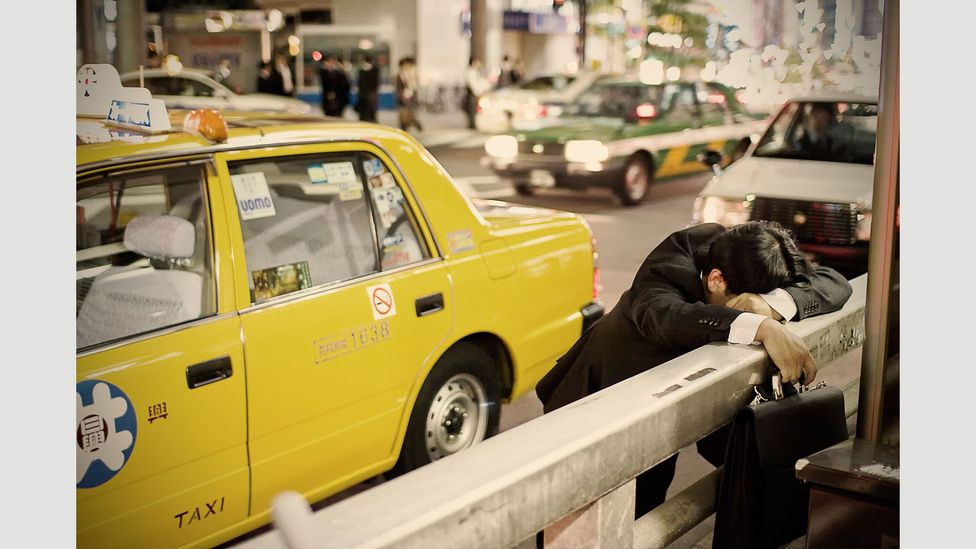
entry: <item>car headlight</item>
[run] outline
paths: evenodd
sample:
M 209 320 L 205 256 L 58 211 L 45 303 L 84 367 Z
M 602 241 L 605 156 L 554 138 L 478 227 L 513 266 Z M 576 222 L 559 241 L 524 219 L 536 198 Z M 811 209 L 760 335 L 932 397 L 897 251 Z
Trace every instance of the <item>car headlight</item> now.
M 609 158 L 609 149 L 601 142 L 594 140 L 570 140 L 565 144 L 564 155 L 565 159 L 570 162 L 587 163 L 597 163 L 605 161 Z
M 718 223 L 728 227 L 740 224 L 748 221 L 750 213 L 747 200 L 726 198 L 714 196 L 698 197 L 695 202 L 695 211 L 693 217 L 693 223 Z
M 485 150 L 488 155 L 498 158 L 512 158 L 518 156 L 518 144 L 517 140 L 514 136 L 506 135 L 496 135 L 489 138 L 485 144 Z

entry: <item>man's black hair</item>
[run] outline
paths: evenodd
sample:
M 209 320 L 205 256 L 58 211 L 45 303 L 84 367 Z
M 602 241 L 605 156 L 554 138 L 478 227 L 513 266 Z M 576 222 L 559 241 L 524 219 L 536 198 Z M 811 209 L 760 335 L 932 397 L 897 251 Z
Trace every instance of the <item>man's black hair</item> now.
M 733 227 L 722 233 L 709 243 L 703 272 L 706 276 L 713 269 L 719 269 L 724 277 L 729 294 L 747 293 L 764 293 L 789 285 L 802 285 L 809 282 L 810 264 L 797 247 L 789 231 L 777 223 L 768 221 L 751 221 Z

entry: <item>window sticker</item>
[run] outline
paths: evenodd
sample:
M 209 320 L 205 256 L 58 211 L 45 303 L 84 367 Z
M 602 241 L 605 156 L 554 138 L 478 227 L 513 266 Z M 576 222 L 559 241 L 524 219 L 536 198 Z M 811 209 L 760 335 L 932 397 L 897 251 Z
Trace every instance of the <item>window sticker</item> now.
M 386 228 L 390 227 L 402 213 L 402 209 L 403 195 L 399 188 L 394 188 L 390 189 L 371 189 L 371 194 L 382 224 Z
M 311 279 L 307 260 L 294 263 L 273 267 L 252 272 L 252 277 L 254 284 L 254 291 L 255 301 L 262 301 L 277 296 L 305 289 L 311 287 Z
M 396 249 L 404 244 L 404 238 L 402 234 L 395 234 L 393 235 L 384 237 L 382 240 L 382 244 L 385 249 Z
M 448 242 L 448 247 L 451 253 L 457 253 L 467 251 L 474 249 L 474 241 L 471 229 L 461 229 L 463 230 L 454 231 L 447 234 Z
M 369 297 L 374 320 L 379 320 L 396 315 L 396 309 L 395 300 L 389 283 L 379 285 L 366 288 Z
M 369 178 L 380 175 L 386 171 L 384 166 L 380 160 L 375 158 L 371 158 L 363 161 L 363 166 L 367 177 Z
M 327 176 L 324 168 L 320 165 L 309 165 L 307 170 L 311 183 L 315 184 L 324 183 L 328 182 Z
M 231 175 L 231 179 L 237 200 L 240 215 L 242 220 L 248 220 L 274 216 L 276 215 L 275 207 L 263 172 L 256 172 Z
M 339 197 L 342 201 L 362 199 L 363 194 L 362 187 L 358 180 L 350 183 L 346 182 L 339 184 Z
M 392 188 L 396 187 L 395 181 L 392 174 L 388 171 L 383 173 L 369 178 L 369 184 L 370 188 L 375 188 L 379 189 L 384 188 Z
M 340 185 L 346 183 L 360 183 L 352 162 L 350 161 L 327 163 L 322 165 L 328 183 Z

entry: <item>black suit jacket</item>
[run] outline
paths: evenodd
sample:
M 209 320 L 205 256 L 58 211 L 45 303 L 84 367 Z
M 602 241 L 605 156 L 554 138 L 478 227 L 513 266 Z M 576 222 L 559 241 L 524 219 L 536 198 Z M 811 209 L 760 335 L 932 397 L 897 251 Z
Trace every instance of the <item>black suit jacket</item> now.
M 726 229 L 719 224 L 702 224 L 673 233 L 650 253 L 638 270 L 631 288 L 624 292 L 619 302 L 605 317 L 593 324 L 538 384 L 535 391 L 548 412 L 654 367 L 710 342 L 727 341 L 731 324 L 742 311 L 723 306 L 706 304 L 701 278 L 702 257 L 696 258 L 696 251 Z M 795 320 L 840 309 L 853 291 L 845 278 L 828 267 L 817 267 L 811 274 L 809 287 L 785 287 L 798 306 Z

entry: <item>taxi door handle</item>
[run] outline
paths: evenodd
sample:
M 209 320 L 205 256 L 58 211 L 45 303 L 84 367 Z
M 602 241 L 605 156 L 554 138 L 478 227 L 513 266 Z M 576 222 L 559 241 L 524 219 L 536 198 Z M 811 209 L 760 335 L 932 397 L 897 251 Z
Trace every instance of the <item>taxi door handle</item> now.
M 232 368 L 230 356 L 225 356 L 187 367 L 186 370 L 186 378 L 189 389 L 193 389 L 231 377 L 232 373 Z
M 444 306 L 443 294 L 439 292 L 423 297 L 417 298 L 415 302 L 416 314 L 419 318 L 435 312 L 443 310 Z

